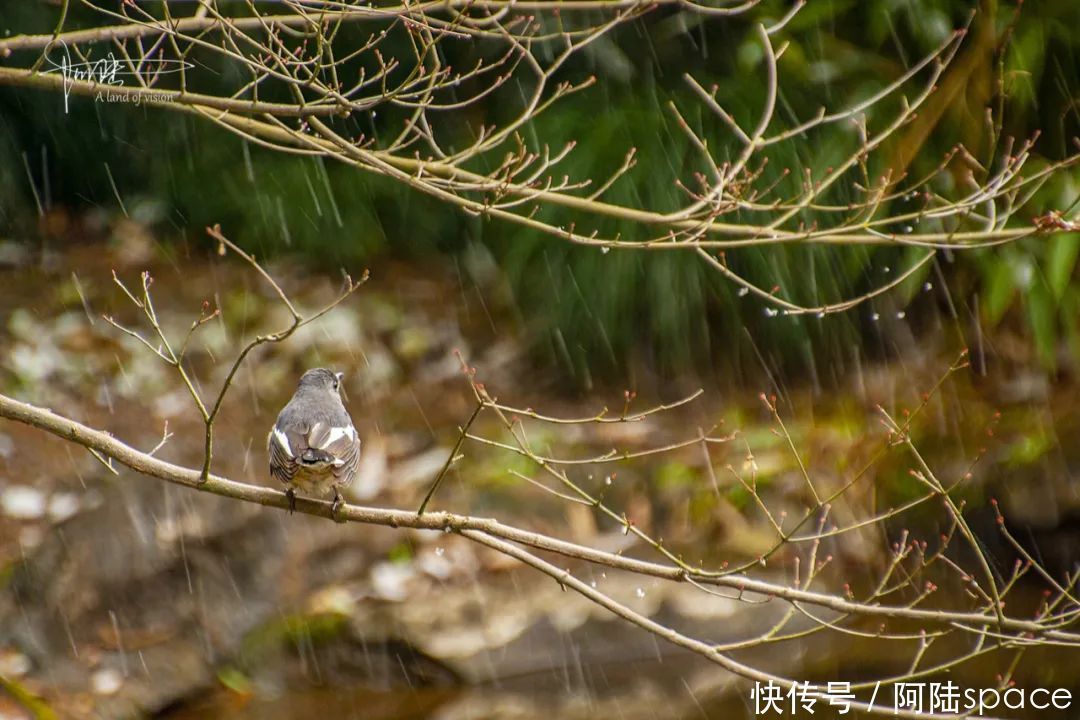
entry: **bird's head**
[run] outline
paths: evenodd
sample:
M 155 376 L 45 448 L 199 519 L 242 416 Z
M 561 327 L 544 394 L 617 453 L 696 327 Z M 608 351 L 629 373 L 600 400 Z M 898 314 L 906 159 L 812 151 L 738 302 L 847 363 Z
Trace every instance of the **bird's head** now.
M 323 368 L 314 368 L 305 372 L 301 377 L 298 384 L 298 391 L 323 392 L 337 396 L 343 391 L 342 381 L 345 373 L 336 372 Z

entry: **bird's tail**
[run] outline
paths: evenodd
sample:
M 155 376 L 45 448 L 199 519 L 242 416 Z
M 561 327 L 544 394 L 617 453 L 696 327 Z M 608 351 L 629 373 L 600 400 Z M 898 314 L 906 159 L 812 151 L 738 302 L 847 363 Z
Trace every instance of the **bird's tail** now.
M 329 465 L 333 464 L 334 456 L 326 451 L 316 448 L 309 447 L 302 452 L 298 459 L 303 464 L 308 466 Z

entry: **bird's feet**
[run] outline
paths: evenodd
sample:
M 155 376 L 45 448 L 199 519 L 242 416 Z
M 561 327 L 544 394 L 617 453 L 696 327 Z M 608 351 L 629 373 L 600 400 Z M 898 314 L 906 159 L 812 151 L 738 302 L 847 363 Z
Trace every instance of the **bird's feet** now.
M 290 487 L 285 490 L 285 493 L 288 499 L 289 509 L 290 516 L 295 512 L 296 505 L 296 501 L 295 490 Z
M 334 497 L 331 508 L 331 514 L 332 518 L 335 522 L 344 524 L 346 522 L 346 518 L 338 514 L 340 510 L 345 504 L 344 499 L 335 487 L 334 493 Z

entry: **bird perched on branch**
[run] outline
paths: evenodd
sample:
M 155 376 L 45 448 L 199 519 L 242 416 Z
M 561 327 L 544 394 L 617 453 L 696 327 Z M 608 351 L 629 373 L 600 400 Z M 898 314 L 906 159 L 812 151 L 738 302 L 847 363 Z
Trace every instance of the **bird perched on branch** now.
M 339 509 L 344 503 L 339 489 L 349 484 L 357 472 L 360 456 L 360 439 L 342 400 L 341 383 L 344 375 L 322 368 L 307 370 L 300 379 L 294 395 L 280 412 L 267 440 L 271 475 L 286 485 L 291 511 L 295 510 L 295 490 L 323 495 L 332 490 L 334 495 L 332 511 L 335 521 Z

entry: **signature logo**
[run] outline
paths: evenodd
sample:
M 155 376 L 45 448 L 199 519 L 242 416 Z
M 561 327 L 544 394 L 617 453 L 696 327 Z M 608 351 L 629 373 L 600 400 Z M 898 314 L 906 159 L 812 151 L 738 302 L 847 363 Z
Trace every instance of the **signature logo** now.
M 187 61 L 163 58 L 145 57 L 136 60 L 119 60 L 110 51 L 106 57 L 91 61 L 73 61 L 68 46 L 61 40 L 58 44 L 62 52 L 59 63 L 47 53 L 45 59 L 49 66 L 43 73 L 59 73 L 63 79 L 64 111 L 68 114 L 70 92 L 76 82 L 89 82 L 105 86 L 106 92 L 98 91 L 96 100 L 131 102 L 137 105 L 143 100 L 166 101 L 173 96 L 166 92 L 110 93 L 107 88 L 124 86 L 124 77 L 140 77 L 140 87 L 148 89 L 160 76 L 180 72 L 185 69 L 191 68 L 195 65 Z

